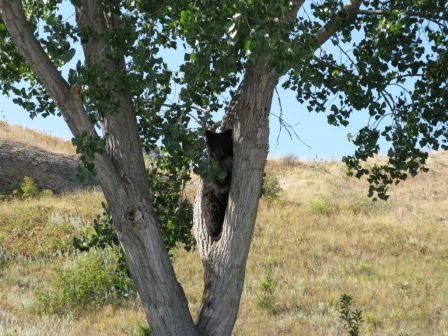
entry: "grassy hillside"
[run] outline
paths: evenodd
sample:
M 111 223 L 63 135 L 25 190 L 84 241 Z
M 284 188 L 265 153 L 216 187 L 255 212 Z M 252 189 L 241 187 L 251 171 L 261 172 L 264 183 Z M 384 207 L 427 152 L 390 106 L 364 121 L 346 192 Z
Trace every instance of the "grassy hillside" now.
M 18 142 L 29 146 L 33 146 L 51 152 L 60 154 L 73 155 L 75 154 L 75 150 L 70 141 L 65 141 L 50 135 L 41 133 L 34 130 L 16 125 L 11 125 L 4 121 L 0 121 L 0 141 L 5 140 Z
M 277 201 L 261 200 L 254 239 L 249 259 L 244 293 L 234 335 L 347 335 L 339 316 L 338 299 L 343 292 L 354 297 L 354 307 L 364 311 L 363 335 L 448 335 L 448 153 L 431 154 L 430 171 L 393 188 L 389 202 L 372 202 L 366 196 L 367 188 L 364 182 L 346 177 L 343 166 L 337 162 L 300 162 L 293 159 L 270 161 L 266 171 L 277 176 L 283 189 Z M 39 293 L 50 287 L 52 280 L 58 275 L 57 267 L 69 264 L 76 257 L 71 239 L 81 233 L 101 211 L 102 194 L 93 191 L 55 196 L 49 195 L 23 200 L 12 200 L 0 202 L 0 257 L 6 251 L 9 260 L 0 263 L 0 335 L 142 335 L 140 326 L 145 324 L 144 312 L 134 296 L 121 302 L 83 306 L 62 315 L 43 313 L 37 304 Z M 200 303 L 202 288 L 202 270 L 196 251 L 188 252 L 178 249 L 173 256 L 176 272 L 187 294 L 192 312 L 196 312 Z

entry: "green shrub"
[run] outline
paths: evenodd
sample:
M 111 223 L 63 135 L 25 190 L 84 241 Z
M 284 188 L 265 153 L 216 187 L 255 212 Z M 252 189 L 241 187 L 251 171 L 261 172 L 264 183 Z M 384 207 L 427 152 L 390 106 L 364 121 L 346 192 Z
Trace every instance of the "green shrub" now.
M 22 182 L 19 187 L 19 190 L 22 198 L 32 198 L 38 196 L 40 192 L 40 190 L 38 186 L 31 177 L 25 176 Z
M 92 227 L 88 226 L 86 227 L 87 229 L 83 232 L 81 237 L 75 237 L 73 240 L 73 244 L 76 249 L 82 252 L 88 251 L 92 248 L 99 248 L 103 249 L 109 246 L 118 246 L 119 244 L 118 238 L 116 233 L 113 227 L 113 222 L 109 211 L 104 203 L 102 203 L 103 211 L 102 215 L 98 215 L 93 222 Z
M 263 197 L 270 201 L 275 200 L 279 198 L 279 195 L 282 190 L 278 178 L 273 174 L 269 173 L 265 173 L 263 180 L 262 194 L 262 198 Z
M 272 276 L 272 272 L 269 268 L 265 274 L 265 275 L 260 284 L 258 293 L 257 304 L 260 308 L 264 309 L 272 313 L 275 309 L 276 298 L 275 294 L 277 286 L 277 282 Z
M 104 202 L 102 203 L 103 211 L 103 215 L 98 215 L 94 220 L 92 227 L 88 226 L 86 228 L 80 237 L 73 238 L 73 245 L 75 249 L 82 252 L 86 252 L 94 248 L 103 249 L 107 247 L 117 247 L 119 251 L 119 269 L 130 276 L 130 273 L 127 264 L 125 260 L 124 253 L 119 243 L 118 237 L 113 226 L 113 221 L 110 213 Z
M 339 311 L 341 320 L 345 322 L 345 325 L 348 331 L 348 336 L 360 336 L 360 329 L 363 323 L 362 312 L 359 310 L 352 310 L 351 306 L 352 302 L 352 297 L 348 295 L 344 294 L 340 297 L 340 306 Z
M 44 197 L 53 196 L 53 192 L 48 189 L 41 190 L 39 187 L 31 177 L 25 176 L 22 181 L 19 185 L 11 189 L 3 195 L 0 195 L 2 199 L 15 198 L 26 199 L 38 197 Z
M 73 261 L 58 269 L 49 290 L 37 293 L 38 303 L 40 310 L 45 312 L 65 314 L 69 311 L 78 311 L 88 305 L 97 305 L 119 301 L 127 297 L 134 289 L 134 284 L 127 274 L 120 269 L 120 251 L 118 247 L 107 247 L 103 249 L 93 249 L 76 257 Z
M 151 328 L 148 326 L 143 325 L 139 325 L 135 333 L 133 334 L 136 336 L 151 336 L 152 334 Z
M 316 200 L 315 200 L 310 203 L 310 208 L 311 212 L 322 215 L 327 215 L 332 214 L 333 210 L 332 206 L 327 198 L 321 198 Z

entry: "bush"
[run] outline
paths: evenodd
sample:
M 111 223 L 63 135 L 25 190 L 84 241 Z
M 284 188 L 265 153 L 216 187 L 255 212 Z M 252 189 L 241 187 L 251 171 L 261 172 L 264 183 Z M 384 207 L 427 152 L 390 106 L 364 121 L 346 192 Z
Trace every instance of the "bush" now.
M 151 328 L 148 326 L 143 325 L 139 325 L 135 333 L 133 334 L 136 336 L 151 336 L 152 334 Z
M 120 269 L 120 251 L 118 247 L 107 247 L 103 249 L 93 249 L 76 257 L 73 261 L 62 267 L 56 270 L 56 277 L 54 278 L 48 291 L 37 293 L 38 303 L 40 310 L 46 312 L 63 314 L 69 311 L 77 311 L 88 305 L 97 305 L 116 302 L 128 297 L 130 293 L 134 290 L 134 284 L 127 274 Z
M 2 197 L 7 199 L 8 197 L 25 199 L 39 197 L 43 197 L 52 196 L 53 192 L 48 189 L 41 190 L 39 187 L 31 177 L 25 176 L 20 184 L 16 188 L 11 190 L 7 194 Z
M 22 198 L 30 198 L 38 196 L 40 192 L 40 189 L 31 177 L 26 176 L 23 180 L 19 187 L 19 191 Z
M 104 202 L 102 204 L 103 210 L 103 214 L 96 217 L 91 227 L 88 225 L 80 237 L 73 238 L 73 245 L 75 249 L 81 252 L 86 252 L 94 248 L 103 249 L 109 247 L 117 247 L 119 254 L 119 269 L 130 277 L 130 273 L 125 258 L 124 253 L 120 246 L 117 234 L 113 226 L 113 221 L 109 211 Z
M 278 178 L 273 174 L 269 173 L 266 173 L 263 178 L 262 197 L 263 197 L 270 201 L 275 200 L 279 198 L 279 195 L 282 190 L 281 186 L 280 186 Z
M 340 297 L 340 307 L 339 311 L 341 320 L 345 322 L 345 325 L 348 331 L 348 336 L 360 336 L 360 329 L 363 323 L 362 312 L 359 310 L 352 310 L 351 306 L 352 302 L 352 297 L 348 295 L 344 294 Z
M 310 205 L 311 212 L 321 215 L 328 215 L 332 213 L 334 209 L 327 198 L 321 198 L 311 202 Z
M 257 304 L 259 307 L 264 309 L 272 313 L 275 311 L 275 306 L 276 298 L 275 294 L 277 286 L 277 281 L 272 277 L 272 273 L 269 268 L 265 274 L 265 275 L 260 284 L 259 289 Z

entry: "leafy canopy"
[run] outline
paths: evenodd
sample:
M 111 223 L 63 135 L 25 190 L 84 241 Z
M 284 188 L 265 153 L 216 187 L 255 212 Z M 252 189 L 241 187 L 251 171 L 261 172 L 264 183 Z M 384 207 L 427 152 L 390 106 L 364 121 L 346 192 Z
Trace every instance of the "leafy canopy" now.
M 448 52 L 448 8 L 445 0 L 365 0 L 357 11 L 344 11 L 345 2 L 336 0 L 308 1 L 265 0 L 183 1 L 125 0 L 103 1 L 108 16 L 114 19 L 115 26 L 102 35 L 78 28 L 75 19 L 61 15 L 61 7 L 69 7 L 65 0 L 25 0 L 24 5 L 29 21 L 42 45 L 70 84 L 80 86 L 86 112 L 94 123 L 100 124 L 105 114 L 116 113 L 115 93 L 126 89 L 132 96 L 138 121 L 141 140 L 144 150 L 161 154 L 163 168 L 149 173 L 152 187 L 158 192 L 157 174 L 163 173 L 172 181 L 179 175 L 172 192 L 179 194 L 190 178 L 188 171 L 195 166 L 202 175 L 210 175 L 203 163 L 203 132 L 228 107 L 247 65 L 261 58 L 280 76 L 283 88 L 295 91 L 298 102 L 305 104 L 310 112 L 327 113 L 330 125 L 347 126 L 353 113 L 367 113 L 370 117 L 368 124 L 352 137 L 352 141 L 357 147 L 353 155 L 343 157 L 351 173 L 358 177 L 366 175 L 371 185 L 369 193 L 387 199 L 387 186 L 425 169 L 428 150 L 448 149 Z M 5 94 L 10 95 L 33 116 L 58 114 L 57 107 L 14 47 L 4 24 L 0 20 L 0 90 Z M 112 59 L 125 55 L 126 71 L 107 76 L 102 63 L 84 59 L 79 43 L 90 39 L 101 40 L 114 47 L 115 52 L 107 56 Z M 380 142 L 388 142 L 388 162 L 370 165 L 363 162 L 380 152 Z M 338 28 L 327 43 L 320 47 L 315 33 L 336 22 Z M 98 143 L 89 145 L 88 139 L 77 139 L 88 165 L 94 151 L 102 149 Z M 184 55 L 179 68 L 171 68 L 163 56 L 173 50 Z M 166 219 L 166 227 L 170 226 L 173 219 Z M 71 5 L 78 6 L 78 0 L 71 0 Z

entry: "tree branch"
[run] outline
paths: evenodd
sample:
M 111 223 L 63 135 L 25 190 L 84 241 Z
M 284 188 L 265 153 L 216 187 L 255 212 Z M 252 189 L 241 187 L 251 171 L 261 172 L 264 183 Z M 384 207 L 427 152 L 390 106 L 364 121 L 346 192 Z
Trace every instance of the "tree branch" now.
M 149 204 L 149 187 L 145 172 L 145 168 L 140 141 L 138 134 L 138 128 L 131 94 L 125 83 L 121 84 L 109 90 L 116 105 L 116 111 L 108 111 L 102 116 L 100 123 L 105 134 L 107 134 L 106 141 L 106 152 L 112 159 L 112 163 L 129 189 L 137 189 Z M 113 0 L 106 3 L 95 0 L 80 0 L 75 7 L 76 13 L 76 20 L 81 33 L 81 41 L 87 65 L 100 65 L 97 69 L 101 69 L 95 82 L 91 84 L 100 88 L 104 87 L 104 81 L 115 78 L 121 73 L 124 79 L 126 75 L 126 69 L 124 51 L 118 50 L 117 46 L 109 42 L 107 37 L 112 34 L 118 19 L 118 15 L 111 15 L 109 10 L 116 5 Z M 133 157 L 133 165 L 129 164 L 129 157 Z
M 29 23 L 27 22 L 21 1 L 16 1 L 0 0 L 0 14 L 7 28 L 9 33 L 20 53 L 26 60 L 37 77 L 42 84 L 55 101 L 74 136 L 80 135 L 84 132 L 96 136 L 93 124 L 85 113 L 80 95 L 80 91 L 78 87 L 71 87 L 64 79 L 59 72 L 35 37 Z
M 236 117 L 237 106 L 242 90 L 244 90 L 243 85 L 247 79 L 248 75 L 247 74 L 250 69 L 246 69 L 245 79 L 242 81 L 230 103 L 228 108 L 221 122 L 220 128 L 225 129 L 232 129 L 234 121 Z M 291 0 L 291 9 L 287 13 L 282 16 L 282 21 L 287 24 L 296 19 L 299 10 L 303 4 L 304 4 L 305 0 Z M 265 68 L 265 59 L 262 55 L 254 62 L 256 68 Z M 277 73 L 276 77 L 279 78 L 280 77 Z M 273 72 L 271 75 L 275 76 Z
M 286 14 L 283 17 L 284 22 L 288 23 L 296 19 L 297 14 L 299 10 L 305 1 L 306 0 L 295 0 L 291 1 L 291 10 Z
M 403 15 L 407 16 L 420 18 L 423 19 L 434 22 L 435 23 L 440 24 L 440 18 L 434 17 L 435 16 L 430 16 L 420 12 L 411 11 L 393 10 L 394 9 L 387 10 L 359 10 L 359 9 L 354 12 L 358 15 L 389 15 L 396 11 Z
M 315 35 L 316 49 L 323 45 L 327 41 L 339 30 L 356 19 L 356 12 L 362 4 L 362 0 L 352 0 L 347 4 L 346 4 L 340 12 L 326 25 L 319 30 Z
M 112 46 L 106 42 L 103 38 L 108 29 L 105 16 L 103 5 L 101 1 L 91 0 L 80 0 L 78 5 L 75 7 L 76 13 L 76 20 L 80 29 L 81 35 L 82 37 L 81 42 L 87 62 L 103 62 L 108 65 L 108 70 L 112 71 L 113 63 L 108 56 L 108 53 L 112 53 Z M 87 34 L 93 35 L 87 38 Z

